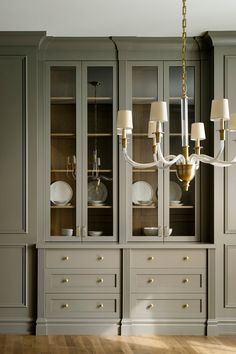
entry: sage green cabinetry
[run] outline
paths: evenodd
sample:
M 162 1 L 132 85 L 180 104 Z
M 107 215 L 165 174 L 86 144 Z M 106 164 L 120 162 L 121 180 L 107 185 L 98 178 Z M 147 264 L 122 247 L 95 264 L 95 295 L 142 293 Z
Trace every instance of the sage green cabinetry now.
M 33 331 L 36 317 L 36 305 L 35 301 L 36 293 L 36 256 L 35 245 L 37 241 L 37 114 L 37 54 L 39 43 L 46 34 L 42 32 L 27 33 L 7 32 L 0 32 L 0 119 L 1 123 L 0 136 L 0 156 L 1 166 L 0 189 L 1 196 L 0 205 L 0 281 L 1 285 L 0 296 L 0 333 L 29 333 Z
M 212 257 L 212 265 L 211 280 L 209 289 L 210 293 L 215 294 L 215 301 L 209 304 L 208 335 L 224 335 L 236 333 L 236 295 L 235 276 L 236 236 L 235 211 L 235 200 L 236 196 L 235 189 L 235 183 L 236 169 L 234 165 L 226 169 L 221 169 L 215 168 L 214 175 L 214 232 L 215 236 L 216 250 Z M 212 96 L 216 97 L 224 97 L 229 99 L 230 114 L 236 112 L 235 93 L 236 87 L 235 83 L 236 75 L 236 32 L 209 32 L 207 36 L 211 43 L 212 67 L 212 74 L 214 86 L 212 84 Z M 230 160 L 236 155 L 236 146 L 235 141 L 236 137 L 235 132 L 229 132 L 227 137 L 227 141 L 225 155 L 225 160 Z M 219 138 L 216 131 L 215 138 L 215 151 L 217 151 L 219 144 Z

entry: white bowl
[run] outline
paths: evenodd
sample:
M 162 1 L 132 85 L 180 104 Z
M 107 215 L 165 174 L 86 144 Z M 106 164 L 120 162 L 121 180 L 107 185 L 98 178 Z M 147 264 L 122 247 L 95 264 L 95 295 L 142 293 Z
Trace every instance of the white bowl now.
M 181 203 L 181 201 L 179 200 L 171 200 L 170 203 L 172 205 L 177 205 Z
M 158 236 L 158 227 L 144 227 L 143 230 L 145 236 Z
M 88 235 L 91 236 L 101 236 L 103 233 L 103 231 L 88 231 Z
M 62 228 L 61 232 L 62 234 L 62 236 L 72 236 L 73 234 L 73 229 Z
M 171 228 L 169 228 L 169 237 L 172 233 L 173 229 Z

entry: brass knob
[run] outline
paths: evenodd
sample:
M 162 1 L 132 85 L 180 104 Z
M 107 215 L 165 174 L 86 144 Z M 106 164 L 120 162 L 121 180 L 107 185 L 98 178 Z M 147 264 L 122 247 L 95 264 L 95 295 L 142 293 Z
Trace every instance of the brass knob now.
M 154 278 L 150 278 L 149 280 L 148 278 L 148 283 L 154 283 Z
M 189 281 L 188 277 L 187 279 L 186 277 L 184 280 L 183 278 L 183 283 L 188 283 Z
M 103 283 L 104 279 L 103 281 L 103 278 L 98 278 L 97 281 L 97 283 Z
M 149 256 L 148 259 L 150 261 L 154 260 L 156 258 L 153 256 Z
M 100 261 L 104 260 L 104 256 L 100 256 L 96 259 L 98 259 L 98 261 Z
M 102 304 L 98 304 L 97 307 L 97 308 L 101 308 L 100 309 L 104 307 L 105 306 L 101 303 Z
M 68 283 L 70 281 L 68 280 L 70 279 L 67 278 L 63 279 L 64 284 L 65 283 Z
M 148 309 L 152 309 L 154 307 L 154 303 L 153 305 L 152 303 L 148 305 L 147 308 Z
M 69 304 L 63 304 L 62 307 L 65 308 L 69 308 Z
M 186 261 L 190 260 L 190 257 L 189 256 L 185 256 L 184 258 L 183 256 L 183 260 Z
M 69 257 L 67 256 L 65 256 L 62 258 L 64 261 L 69 260 Z
M 184 304 L 183 307 L 184 308 L 186 309 L 189 308 L 189 304 Z

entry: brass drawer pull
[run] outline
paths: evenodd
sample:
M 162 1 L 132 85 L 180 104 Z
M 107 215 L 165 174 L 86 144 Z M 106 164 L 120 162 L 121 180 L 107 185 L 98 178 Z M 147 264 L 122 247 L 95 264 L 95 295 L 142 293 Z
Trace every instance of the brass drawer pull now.
M 104 260 L 104 256 L 100 256 L 96 259 L 99 261 L 103 261 Z
M 104 305 L 101 303 L 102 304 L 98 304 L 97 307 L 98 308 L 102 309 L 103 307 L 104 309 Z
M 148 278 L 148 283 L 154 283 L 154 278 L 150 278 L 149 280 Z
M 104 279 L 103 281 L 103 278 L 98 278 L 97 281 L 97 283 L 103 283 Z
M 190 257 L 189 256 L 185 256 L 184 258 L 183 256 L 183 260 L 186 261 L 190 260 Z
M 151 261 L 155 259 L 155 257 L 153 256 L 149 256 L 148 259 L 148 261 Z
M 63 303 L 62 308 L 69 308 L 69 304 L 64 304 Z
M 147 308 L 147 309 L 151 309 L 154 308 L 154 303 L 153 305 L 152 303 L 148 305 Z
M 68 283 L 70 281 L 68 280 L 70 279 L 66 278 L 62 280 L 64 284 L 65 283 Z
M 189 304 L 184 304 L 183 307 L 185 309 L 189 308 Z
M 69 256 L 65 256 L 61 259 L 65 261 L 69 260 Z
M 189 281 L 188 277 L 187 279 L 186 277 L 184 280 L 183 278 L 183 283 L 188 283 Z

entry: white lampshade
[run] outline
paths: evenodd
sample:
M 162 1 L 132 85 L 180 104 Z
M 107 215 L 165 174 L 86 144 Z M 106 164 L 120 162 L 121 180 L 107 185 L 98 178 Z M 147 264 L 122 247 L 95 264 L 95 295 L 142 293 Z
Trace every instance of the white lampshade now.
M 152 102 L 151 106 L 150 115 L 150 121 L 155 121 L 164 122 L 168 121 L 167 109 L 167 105 L 166 102 L 162 101 L 154 101 L 156 102 Z
M 221 119 L 226 120 L 230 120 L 229 109 L 228 99 L 214 99 L 216 100 L 212 100 L 211 112 L 210 119 L 211 121 L 215 121 Z
M 117 134 L 120 135 L 122 134 L 122 129 L 126 129 L 126 134 L 131 134 L 132 132 L 133 127 L 132 116 L 132 111 L 128 110 L 120 110 L 118 111 L 117 120 Z
M 229 130 L 232 131 L 236 131 L 236 113 L 232 113 L 230 116 L 229 126 Z
M 154 133 L 156 132 L 157 126 L 157 122 L 156 122 L 152 120 L 151 119 L 148 123 L 148 138 L 152 138 L 156 135 Z
M 198 140 L 204 140 L 206 139 L 205 132 L 204 123 L 200 122 L 196 122 L 191 125 L 191 140 L 195 141 Z

